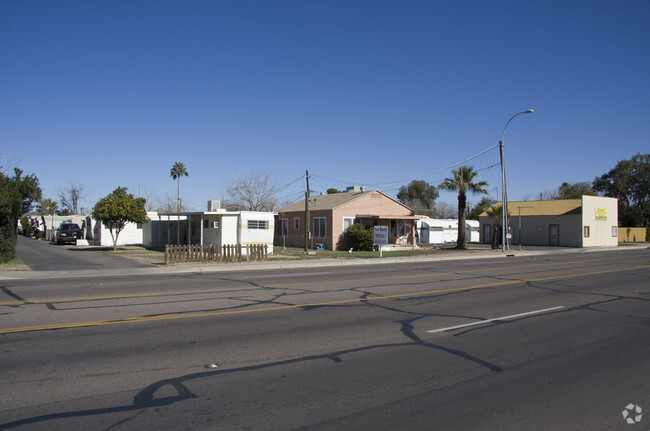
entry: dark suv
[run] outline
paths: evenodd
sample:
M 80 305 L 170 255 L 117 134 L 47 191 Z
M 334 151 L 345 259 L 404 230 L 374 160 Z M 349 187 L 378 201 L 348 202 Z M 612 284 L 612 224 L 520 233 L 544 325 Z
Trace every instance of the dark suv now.
M 56 232 L 56 240 L 57 244 L 70 243 L 76 243 L 76 239 L 82 239 L 83 235 L 82 231 L 77 223 L 70 223 L 66 222 L 60 224 Z

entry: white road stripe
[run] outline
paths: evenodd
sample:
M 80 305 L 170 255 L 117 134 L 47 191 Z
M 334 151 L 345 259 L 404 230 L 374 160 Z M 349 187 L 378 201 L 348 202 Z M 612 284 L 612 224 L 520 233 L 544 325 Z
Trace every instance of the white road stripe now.
M 483 320 L 465 324 L 448 327 L 432 330 L 426 331 L 429 333 L 434 333 L 448 331 L 461 328 L 479 325 L 496 321 L 499 321 L 517 318 L 534 314 L 538 314 L 556 310 L 564 308 L 564 305 L 555 307 L 539 310 L 522 313 L 513 315 L 495 318 Z

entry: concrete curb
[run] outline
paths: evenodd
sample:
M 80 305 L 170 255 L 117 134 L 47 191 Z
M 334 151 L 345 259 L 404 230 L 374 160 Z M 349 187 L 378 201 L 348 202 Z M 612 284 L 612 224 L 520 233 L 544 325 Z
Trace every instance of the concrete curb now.
M 229 264 L 216 264 L 200 265 L 184 264 L 172 266 L 156 266 L 141 268 L 62 271 L 8 271 L 0 272 L 0 280 L 19 280 L 65 278 L 137 276 L 156 275 L 196 274 L 241 271 L 254 271 L 274 269 L 316 268 L 327 267 L 369 265 L 381 265 L 411 262 L 434 262 L 452 260 L 466 260 L 507 258 L 542 255 L 572 253 L 585 253 L 601 251 L 614 251 L 637 250 L 641 248 L 650 248 L 646 244 L 632 246 L 600 248 L 566 248 L 546 250 L 511 250 L 505 253 L 491 250 L 467 252 L 468 253 L 456 252 L 452 255 L 444 256 L 419 256 L 376 258 L 370 259 L 336 259 L 326 258 L 313 260 L 287 261 L 271 261 Z

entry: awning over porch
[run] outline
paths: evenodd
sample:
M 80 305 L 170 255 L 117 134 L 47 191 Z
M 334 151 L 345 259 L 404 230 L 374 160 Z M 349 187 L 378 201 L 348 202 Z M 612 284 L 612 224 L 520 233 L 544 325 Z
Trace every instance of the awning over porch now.
M 389 220 L 418 220 L 422 218 L 420 216 L 402 215 L 356 215 L 356 218 L 365 219 Z
M 356 218 L 362 220 L 368 220 L 378 223 L 381 221 L 390 225 L 393 226 L 393 221 L 398 222 L 412 222 L 410 223 L 404 223 L 406 228 L 408 225 L 408 230 L 402 233 L 391 232 L 391 236 L 397 245 L 401 242 L 404 245 L 409 244 L 415 247 L 417 242 L 416 235 L 416 225 L 415 221 L 421 219 L 421 216 L 409 215 L 384 215 L 362 214 L 360 215 L 356 215 Z

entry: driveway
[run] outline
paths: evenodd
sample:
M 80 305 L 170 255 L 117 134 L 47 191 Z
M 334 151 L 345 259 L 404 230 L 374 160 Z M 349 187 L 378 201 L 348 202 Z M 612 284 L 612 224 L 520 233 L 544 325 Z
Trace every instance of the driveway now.
M 57 245 L 44 241 L 18 236 L 16 250 L 18 256 L 32 271 L 63 271 L 128 268 L 142 268 L 152 266 L 137 262 L 131 259 L 110 255 L 103 252 L 104 248 Z

